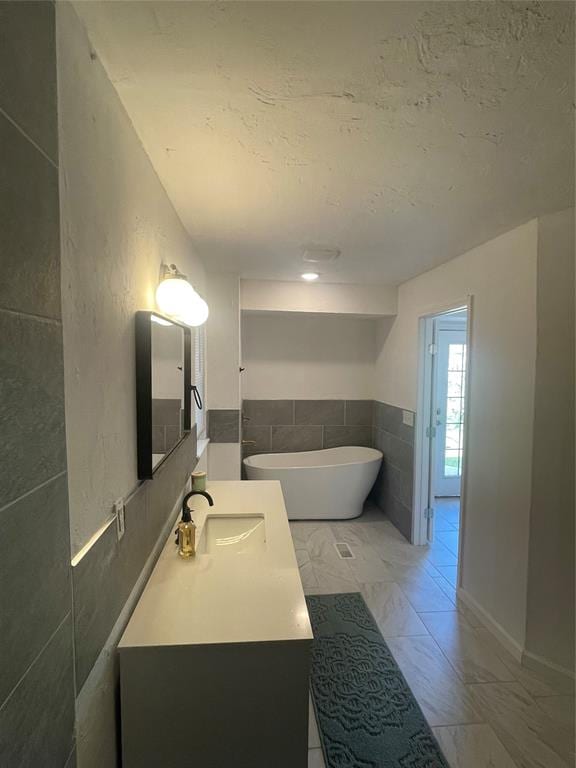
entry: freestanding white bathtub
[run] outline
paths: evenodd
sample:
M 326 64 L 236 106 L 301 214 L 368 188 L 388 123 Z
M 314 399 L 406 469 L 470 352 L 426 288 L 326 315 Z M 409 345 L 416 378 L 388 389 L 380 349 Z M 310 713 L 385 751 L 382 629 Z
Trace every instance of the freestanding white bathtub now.
M 248 480 L 280 480 L 289 520 L 317 519 L 346 519 L 358 517 L 362 512 L 364 502 L 374 483 L 382 460 L 382 452 L 371 448 L 350 446 L 306 452 L 254 455 L 244 460 Z

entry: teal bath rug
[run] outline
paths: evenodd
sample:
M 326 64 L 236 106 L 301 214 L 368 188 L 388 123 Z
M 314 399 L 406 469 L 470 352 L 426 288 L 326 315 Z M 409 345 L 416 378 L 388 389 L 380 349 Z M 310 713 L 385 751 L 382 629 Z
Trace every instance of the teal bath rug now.
M 449 768 L 419 707 L 361 595 L 357 593 L 306 596 L 314 635 L 311 670 L 311 689 L 327 768 Z

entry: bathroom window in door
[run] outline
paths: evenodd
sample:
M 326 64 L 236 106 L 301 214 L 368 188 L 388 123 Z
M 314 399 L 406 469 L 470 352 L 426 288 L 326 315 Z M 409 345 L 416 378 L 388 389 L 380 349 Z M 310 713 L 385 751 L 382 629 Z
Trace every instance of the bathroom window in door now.
M 466 355 L 466 343 L 449 343 L 448 348 L 448 359 L 447 382 L 445 446 L 444 457 L 444 476 L 449 477 L 460 477 L 462 469 L 465 383 Z
M 463 457 L 466 366 L 466 331 L 462 329 L 440 327 L 437 334 L 437 353 L 435 393 L 435 423 L 436 433 L 435 458 L 436 472 L 434 486 L 436 496 L 459 496 Z
M 205 326 L 200 326 L 195 328 L 194 340 L 193 363 L 193 374 L 194 378 L 193 382 L 197 387 L 203 404 L 205 404 Z M 192 398 L 192 402 L 194 409 L 194 416 L 197 427 L 197 437 L 205 437 L 206 424 L 205 413 L 205 409 L 199 409 Z

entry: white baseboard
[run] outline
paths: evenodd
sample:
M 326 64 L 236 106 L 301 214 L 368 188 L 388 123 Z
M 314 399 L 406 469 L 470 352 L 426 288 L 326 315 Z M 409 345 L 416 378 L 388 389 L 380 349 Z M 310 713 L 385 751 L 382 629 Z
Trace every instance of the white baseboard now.
M 571 680 L 575 680 L 575 675 L 574 671 L 565 668 L 543 657 L 526 650 L 525 649 L 522 659 L 522 664 L 528 668 L 532 669 L 537 672 L 543 672 L 547 674 L 553 673 L 555 675 Z
M 457 590 L 457 597 L 478 619 L 482 624 L 496 639 L 517 661 L 521 663 L 526 650 L 480 605 L 470 594 L 460 587 Z
M 573 671 L 566 669 L 543 657 L 528 651 L 513 638 L 509 634 L 473 597 L 462 588 L 457 588 L 457 599 L 463 603 L 495 638 L 520 664 L 535 671 L 571 680 L 576 679 Z

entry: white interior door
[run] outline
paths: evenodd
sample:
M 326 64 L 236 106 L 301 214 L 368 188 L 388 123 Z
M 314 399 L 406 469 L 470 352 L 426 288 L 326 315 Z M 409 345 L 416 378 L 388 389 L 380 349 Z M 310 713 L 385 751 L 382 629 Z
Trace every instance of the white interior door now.
M 440 324 L 436 336 L 437 354 L 433 409 L 433 416 L 436 432 L 434 466 L 434 496 L 459 496 L 460 492 L 463 452 L 464 427 L 465 380 L 466 366 L 466 329 L 445 329 Z

